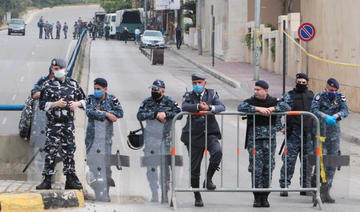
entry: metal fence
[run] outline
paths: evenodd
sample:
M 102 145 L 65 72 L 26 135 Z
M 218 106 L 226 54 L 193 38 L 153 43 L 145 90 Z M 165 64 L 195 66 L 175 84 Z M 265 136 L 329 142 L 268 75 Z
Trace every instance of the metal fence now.
M 171 147 L 172 162 L 171 169 L 171 197 L 170 206 L 177 208 L 176 200 L 177 202 L 176 193 L 179 192 L 284 192 L 297 192 L 305 191 L 314 193 L 313 199 L 314 205 L 318 204 L 320 209 L 322 208 L 322 202 L 320 198 L 320 156 L 321 152 L 320 145 L 320 123 L 318 118 L 312 113 L 303 111 L 293 111 L 272 113 L 271 115 L 280 115 L 285 117 L 285 148 L 287 148 L 286 124 L 287 116 L 301 116 L 301 131 L 303 131 L 304 123 L 303 116 L 309 116 L 315 120 L 316 136 L 316 164 L 315 168 L 316 174 L 316 187 L 311 187 L 305 188 L 301 182 L 301 188 L 293 189 L 288 188 L 287 181 L 287 150 L 284 151 L 285 159 L 285 188 L 272 188 L 271 185 L 267 188 L 254 188 L 254 182 L 252 188 L 241 188 L 240 185 L 239 153 L 240 149 L 239 122 L 241 116 L 253 116 L 253 135 L 255 135 L 255 125 L 256 127 L 255 117 L 262 115 L 259 113 L 227 112 L 223 112 L 216 114 L 206 111 L 202 111 L 198 113 L 181 112 L 173 118 L 171 136 L 172 140 Z M 222 159 L 220 166 L 221 174 L 221 179 L 220 188 L 216 188 L 215 190 L 208 190 L 205 188 L 191 188 L 191 145 L 192 129 L 191 124 L 192 116 L 205 116 L 205 173 L 207 173 L 207 163 L 208 156 L 207 152 L 208 142 L 208 115 L 214 115 L 221 116 L 220 130 L 222 135 L 224 131 L 224 116 L 237 116 L 236 142 L 237 150 L 237 178 L 236 187 L 224 187 L 223 184 L 224 172 Z M 189 155 L 189 180 L 188 187 L 182 187 L 176 183 L 175 152 L 176 152 L 175 145 L 177 140 L 176 135 L 176 123 L 179 117 L 185 115 L 189 117 L 189 145 L 188 149 Z M 255 142 L 256 144 L 255 136 L 253 136 L 253 176 L 252 180 L 255 181 Z M 269 151 L 270 163 L 271 163 L 271 142 L 272 135 L 271 129 L 272 127 L 271 116 L 269 116 L 269 126 L 270 130 L 269 135 L 269 140 L 270 146 Z M 303 170 L 303 149 L 301 149 L 301 170 Z M 269 183 L 271 183 L 271 164 L 269 165 Z M 301 132 L 301 146 L 303 143 L 303 132 Z M 222 137 L 221 142 L 221 148 L 223 149 L 224 142 Z M 207 184 L 207 179 L 205 176 L 205 184 Z

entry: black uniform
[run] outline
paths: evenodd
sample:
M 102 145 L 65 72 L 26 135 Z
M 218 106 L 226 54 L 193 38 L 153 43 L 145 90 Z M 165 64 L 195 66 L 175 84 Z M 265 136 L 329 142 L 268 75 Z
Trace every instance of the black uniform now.
M 200 168 L 202 159 L 205 148 L 205 116 L 192 116 L 191 131 L 191 186 L 194 188 L 199 188 Z M 225 110 L 225 106 L 223 104 L 220 100 L 218 94 L 212 89 L 205 89 L 202 94 L 198 94 L 194 92 L 185 92 L 184 99 L 182 105 L 182 110 L 185 111 L 194 113 L 195 112 L 199 112 L 198 105 L 201 101 L 205 102 L 211 107 L 213 112 L 217 113 Z M 207 143 L 207 149 L 210 153 L 210 160 L 209 169 L 214 166 L 215 170 L 219 165 L 222 158 L 222 154 L 221 147 L 218 141 L 221 137 L 220 129 L 214 115 L 208 115 L 208 121 L 207 134 L 208 138 Z M 181 140 L 187 147 L 189 151 L 189 116 L 187 122 L 185 126 L 182 131 Z

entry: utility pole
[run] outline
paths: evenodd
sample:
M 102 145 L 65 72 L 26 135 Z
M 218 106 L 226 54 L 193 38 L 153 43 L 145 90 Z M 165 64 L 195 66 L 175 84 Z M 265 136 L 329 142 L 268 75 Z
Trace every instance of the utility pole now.
M 147 0 L 144 0 L 144 4 L 145 18 L 145 23 L 144 30 L 147 30 L 148 20 L 148 15 L 147 4 Z
M 197 3 L 196 21 L 197 32 L 198 40 L 198 54 L 201 55 L 202 55 L 202 43 L 201 26 L 201 9 L 202 1 L 200 0 L 198 0 Z
M 254 81 L 260 80 L 259 79 L 260 59 L 260 43 L 258 42 L 261 42 L 259 37 L 260 35 L 260 14 L 261 4 L 261 0 L 256 0 L 255 3 L 255 30 L 253 35 L 254 41 L 254 66 L 255 64 L 254 71 Z

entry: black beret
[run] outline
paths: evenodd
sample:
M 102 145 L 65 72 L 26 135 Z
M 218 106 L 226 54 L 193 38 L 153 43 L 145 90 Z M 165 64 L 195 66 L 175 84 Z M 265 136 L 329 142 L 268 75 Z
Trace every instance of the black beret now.
M 103 78 L 98 78 L 94 80 L 94 85 L 99 85 L 104 88 L 108 86 L 107 81 Z
M 59 58 L 54 58 L 51 62 L 51 66 L 58 66 L 62 68 L 66 67 L 66 63 L 63 59 Z
M 328 82 L 326 83 L 332 87 L 337 88 L 335 89 L 339 89 L 339 84 L 337 80 L 333 78 L 330 78 L 326 81 Z
M 258 86 L 263 88 L 264 89 L 268 89 L 269 87 L 269 86 L 267 82 L 263 80 L 258 80 L 255 84 L 255 86 Z
M 151 86 L 150 86 L 152 89 L 157 90 L 161 88 L 165 88 L 165 83 L 161 80 L 155 80 Z
M 298 78 L 304 79 L 308 81 L 309 81 L 309 79 L 307 75 L 303 73 L 299 73 L 297 74 L 296 75 L 296 79 L 300 79 Z
M 192 81 L 197 80 L 205 80 L 206 78 L 204 74 L 198 73 L 193 73 L 192 76 Z

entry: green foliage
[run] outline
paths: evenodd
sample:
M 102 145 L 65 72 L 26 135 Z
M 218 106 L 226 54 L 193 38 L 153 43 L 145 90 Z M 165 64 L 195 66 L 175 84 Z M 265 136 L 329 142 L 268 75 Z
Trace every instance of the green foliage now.
M 267 27 L 271 29 L 271 31 L 276 30 L 276 27 L 274 26 L 270 23 L 266 24 L 265 23 L 265 27 Z
M 197 1 L 195 0 L 190 0 L 192 1 L 188 1 L 182 5 L 182 8 L 184 12 L 183 11 L 183 16 L 191 19 L 193 24 L 190 26 L 188 27 L 192 27 L 196 25 L 196 8 L 197 4 L 196 6 Z
M 117 10 L 128 9 L 132 8 L 132 4 L 131 0 L 103 0 L 102 2 L 101 0 L 101 5 L 107 13 L 113 13 L 117 11 Z
M 276 58 L 276 49 L 275 42 L 272 42 L 271 44 L 271 48 L 270 49 L 273 62 L 275 62 Z
M 252 49 L 253 49 L 253 42 L 252 35 L 250 32 L 246 34 L 245 37 L 246 44 L 249 50 Z
M 188 23 L 186 24 L 185 25 L 185 32 L 188 33 L 189 33 L 189 28 L 193 27 L 195 25 L 193 24 Z

